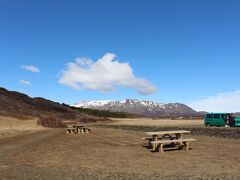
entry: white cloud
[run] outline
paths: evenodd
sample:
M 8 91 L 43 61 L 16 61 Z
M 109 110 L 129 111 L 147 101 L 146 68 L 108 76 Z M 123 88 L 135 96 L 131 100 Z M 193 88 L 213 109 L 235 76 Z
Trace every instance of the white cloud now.
M 25 85 L 31 85 L 31 82 L 26 80 L 19 80 L 19 83 Z
M 23 70 L 29 71 L 33 73 L 39 73 L 40 72 L 39 68 L 36 67 L 31 65 L 23 65 L 19 68 L 25 69 Z
M 239 90 L 232 92 L 220 93 L 215 96 L 203 99 L 189 104 L 192 108 L 197 110 L 200 111 L 217 112 L 240 112 L 240 90 Z
M 135 89 L 139 94 L 145 95 L 150 94 L 156 92 L 157 88 L 150 82 L 145 79 L 141 78 L 137 78 L 134 74 L 132 69 L 128 63 L 122 63 L 115 60 L 116 55 L 111 53 L 106 53 L 103 57 L 99 59 L 95 62 L 90 59 L 86 58 L 76 58 L 74 62 L 70 62 L 62 73 L 58 83 L 66 85 L 78 90 L 88 89 L 103 92 L 110 92 L 114 90 L 116 86 L 118 86 Z

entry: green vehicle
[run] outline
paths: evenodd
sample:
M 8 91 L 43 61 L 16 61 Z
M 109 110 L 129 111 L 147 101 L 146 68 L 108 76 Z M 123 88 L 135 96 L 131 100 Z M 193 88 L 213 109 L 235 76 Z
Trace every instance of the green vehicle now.
M 225 126 L 236 127 L 240 127 L 240 117 L 235 116 L 231 113 L 209 113 L 205 115 L 204 122 L 205 126 Z

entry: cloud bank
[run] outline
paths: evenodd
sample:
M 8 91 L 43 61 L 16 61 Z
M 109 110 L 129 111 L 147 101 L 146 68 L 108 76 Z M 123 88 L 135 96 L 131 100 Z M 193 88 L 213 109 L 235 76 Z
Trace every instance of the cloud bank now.
M 36 67 L 31 65 L 23 65 L 21 66 L 20 67 L 20 68 L 33 73 L 39 73 L 40 72 L 39 68 Z
M 102 92 L 109 92 L 114 91 L 117 86 L 128 88 L 132 88 L 136 90 L 139 94 L 144 95 L 155 93 L 157 89 L 152 83 L 147 80 L 143 78 L 139 78 L 135 76 L 132 69 L 128 63 L 119 62 L 115 60 L 116 55 L 111 53 L 107 53 L 101 58 L 94 62 L 93 60 L 86 58 L 76 58 L 74 62 L 68 63 L 66 69 L 62 71 L 59 81 L 59 83 L 73 88 L 78 90 L 82 90 L 86 89 L 99 91 Z
M 25 85 L 31 85 L 31 82 L 26 80 L 19 80 L 19 83 Z
M 220 93 L 215 96 L 207 98 L 194 102 L 190 104 L 189 105 L 193 108 L 199 111 L 203 111 L 214 112 L 240 112 L 240 90 L 239 90 L 232 92 Z

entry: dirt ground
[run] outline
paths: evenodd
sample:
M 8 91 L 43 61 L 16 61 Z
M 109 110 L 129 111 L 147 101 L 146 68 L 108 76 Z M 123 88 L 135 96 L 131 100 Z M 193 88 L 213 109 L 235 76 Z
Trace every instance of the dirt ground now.
M 145 136 L 144 132 L 140 132 L 123 130 L 106 128 L 91 127 L 93 132 L 86 134 L 76 134 L 72 135 L 66 134 L 63 129 L 53 129 L 40 131 L 8 138 L 0 139 L 0 179 L 199 179 L 239 179 L 240 163 L 239 153 L 240 145 L 239 140 L 209 137 L 203 136 L 194 136 L 198 141 L 191 143 L 191 150 L 188 152 L 181 150 L 168 151 L 163 154 L 156 152 L 152 152 L 145 146 L 148 144 L 140 139 Z
M 178 127 L 183 126 L 204 126 L 204 121 L 203 119 L 187 120 L 178 120 L 162 119 L 158 119 L 154 120 L 150 118 L 123 118 L 125 119 L 117 118 L 112 118 L 110 119 L 114 121 L 110 124 L 117 125 L 124 125 L 141 126 L 167 126 L 169 127 L 174 126 Z

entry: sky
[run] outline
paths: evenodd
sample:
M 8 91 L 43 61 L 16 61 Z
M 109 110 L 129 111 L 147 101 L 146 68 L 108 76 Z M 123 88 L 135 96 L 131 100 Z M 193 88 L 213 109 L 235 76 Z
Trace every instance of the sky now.
M 120 100 L 131 98 L 165 103 L 176 102 L 187 104 L 196 110 L 227 112 L 240 112 L 240 85 L 239 81 L 240 65 L 240 0 L 234 0 L 117 0 L 35 0 L 0 0 L 0 87 L 25 93 L 32 97 L 43 97 L 57 102 L 70 104 L 83 100 Z

